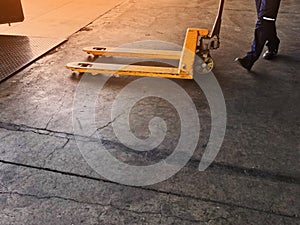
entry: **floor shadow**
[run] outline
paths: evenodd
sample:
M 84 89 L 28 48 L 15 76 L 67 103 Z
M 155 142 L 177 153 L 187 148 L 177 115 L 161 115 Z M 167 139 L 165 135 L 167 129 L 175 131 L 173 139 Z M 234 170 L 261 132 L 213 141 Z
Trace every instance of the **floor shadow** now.
M 297 58 L 293 56 L 289 55 L 284 55 L 280 54 L 278 55 L 273 59 L 271 60 L 275 62 L 277 62 L 278 61 L 291 64 L 295 64 L 300 62 L 299 58 Z

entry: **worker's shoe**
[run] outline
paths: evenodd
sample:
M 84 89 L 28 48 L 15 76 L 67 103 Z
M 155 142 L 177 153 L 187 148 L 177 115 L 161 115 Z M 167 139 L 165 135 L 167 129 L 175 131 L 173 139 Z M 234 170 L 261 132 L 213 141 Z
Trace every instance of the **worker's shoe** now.
M 237 58 L 236 57 L 235 62 L 238 62 L 241 66 L 249 71 L 250 71 L 255 61 L 253 60 L 249 57 L 246 56 L 242 58 Z
M 278 50 L 276 49 L 274 50 L 268 50 L 263 54 L 263 58 L 267 60 L 270 60 L 277 56 Z

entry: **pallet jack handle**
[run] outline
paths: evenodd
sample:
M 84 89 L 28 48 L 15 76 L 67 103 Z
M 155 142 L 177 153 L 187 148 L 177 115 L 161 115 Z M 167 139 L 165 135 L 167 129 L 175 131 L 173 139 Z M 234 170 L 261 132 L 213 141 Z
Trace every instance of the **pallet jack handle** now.
M 219 5 L 218 13 L 212 29 L 209 35 L 210 39 L 211 38 L 215 36 L 219 37 L 220 31 L 221 29 L 222 17 L 225 1 L 226 0 L 220 0 Z

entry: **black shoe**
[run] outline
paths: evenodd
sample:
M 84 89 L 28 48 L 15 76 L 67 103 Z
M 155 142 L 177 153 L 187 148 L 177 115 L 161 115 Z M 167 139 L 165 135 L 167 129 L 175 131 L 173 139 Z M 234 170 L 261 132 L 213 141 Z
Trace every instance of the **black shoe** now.
M 277 55 L 278 51 L 277 49 L 272 51 L 268 50 L 263 54 L 263 58 L 267 60 L 271 60 L 272 59 Z
M 250 71 L 254 63 L 255 62 L 248 57 L 244 57 L 242 58 L 237 58 L 236 57 L 235 62 L 238 62 L 241 66 L 249 71 Z

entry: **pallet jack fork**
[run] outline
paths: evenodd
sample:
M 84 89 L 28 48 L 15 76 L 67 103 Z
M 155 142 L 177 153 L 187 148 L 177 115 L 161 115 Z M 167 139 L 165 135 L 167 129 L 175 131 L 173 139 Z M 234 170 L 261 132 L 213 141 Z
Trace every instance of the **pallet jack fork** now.
M 95 47 L 88 47 L 83 49 L 84 52 L 91 54 L 97 57 L 100 56 L 110 56 L 131 57 L 146 58 L 179 60 L 179 64 L 178 68 L 170 67 L 147 66 L 137 65 L 130 65 L 84 62 L 74 62 L 67 64 L 66 68 L 80 73 L 103 74 L 110 74 L 132 76 L 165 77 L 166 78 L 193 79 L 193 73 L 196 55 L 198 55 L 203 61 L 200 68 L 205 72 L 212 70 L 214 64 L 210 54 L 210 50 L 214 50 L 219 48 L 220 44 L 219 36 L 220 32 L 222 14 L 225 0 L 220 0 L 218 13 L 213 27 L 211 31 L 207 29 L 188 28 L 185 39 L 182 51 L 157 50 L 143 49 L 117 48 Z

